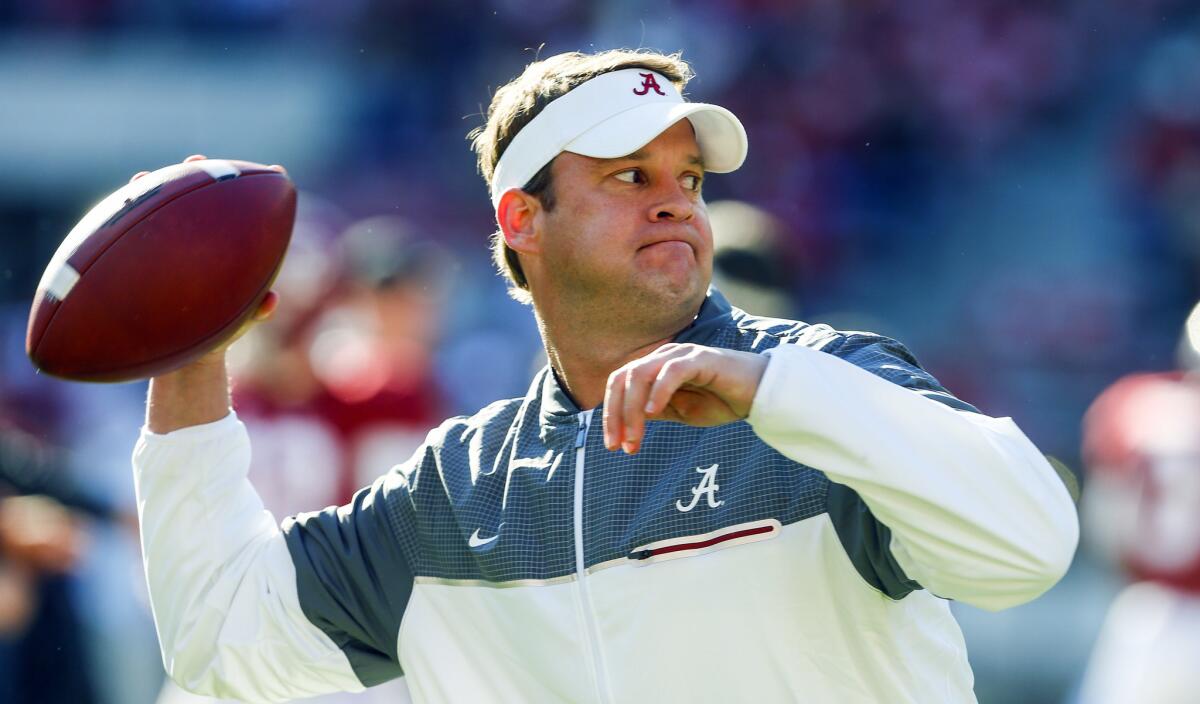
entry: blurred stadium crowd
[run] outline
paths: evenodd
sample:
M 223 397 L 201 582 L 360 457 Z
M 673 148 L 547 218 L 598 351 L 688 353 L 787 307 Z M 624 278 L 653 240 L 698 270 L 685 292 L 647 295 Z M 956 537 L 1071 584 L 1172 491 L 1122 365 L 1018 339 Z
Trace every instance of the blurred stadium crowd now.
M 440 419 L 522 392 L 542 358 L 530 312 L 508 298 L 486 255 L 494 220 L 464 134 L 480 123 L 492 90 L 539 55 L 622 46 L 680 49 L 698 72 L 688 94 L 732 109 L 745 123 L 752 149 L 742 170 L 706 182 L 718 244 L 718 286 L 751 311 L 880 332 L 901 339 L 949 389 L 994 416 L 1012 416 L 1043 450 L 1061 458 L 1090 485 L 1087 466 L 1142 466 L 1148 461 L 1138 431 L 1102 426 L 1083 454 L 1083 414 L 1104 389 L 1131 372 L 1167 372 L 1196 362 L 1183 324 L 1200 295 L 1200 4 L 1178 0 L 1008 2 L 937 0 L 704 0 L 647 4 L 621 0 L 444 0 L 5 0 L 0 5 L 0 190 L 0 672 L 0 701 L 148 703 L 159 697 L 162 672 L 140 572 L 128 458 L 143 414 L 144 385 L 70 385 L 35 375 L 23 355 L 25 317 L 41 270 L 75 219 L 133 174 L 200 153 L 287 165 L 303 194 L 294 240 L 279 282 L 281 310 L 234 349 L 235 404 L 253 434 L 253 479 L 277 517 L 334 503 L 401 460 Z M 1109 602 L 1124 580 L 1129 549 L 1088 539 L 1068 579 L 1037 603 L 995 616 L 960 610 L 982 703 L 1096 701 L 1082 675 Z M 1181 476 L 1200 475 L 1200 456 L 1189 444 L 1200 418 L 1158 410 L 1090 423 L 1151 423 L 1169 439 L 1150 442 Z M 1200 552 L 1199 489 L 1167 521 L 1195 539 L 1178 550 Z M 1117 451 L 1096 443 L 1124 432 L 1132 437 Z M 1171 587 L 1200 592 L 1195 576 Z M 1137 481 L 1107 497 L 1139 494 Z M 1196 392 L 1176 373 L 1183 396 Z

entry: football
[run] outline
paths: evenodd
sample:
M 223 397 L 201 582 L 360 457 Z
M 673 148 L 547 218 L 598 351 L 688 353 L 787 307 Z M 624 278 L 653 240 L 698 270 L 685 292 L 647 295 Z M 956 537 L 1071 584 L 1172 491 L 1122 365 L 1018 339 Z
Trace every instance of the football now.
M 49 375 L 77 381 L 118 382 L 160 375 L 195 360 L 235 334 L 263 300 L 284 259 L 295 219 L 296 191 L 287 175 L 263 165 L 244 161 L 208 159 L 167 166 L 130 182 L 92 208 L 69 233 L 48 264 L 36 291 L 27 328 L 26 351 L 36 368 Z

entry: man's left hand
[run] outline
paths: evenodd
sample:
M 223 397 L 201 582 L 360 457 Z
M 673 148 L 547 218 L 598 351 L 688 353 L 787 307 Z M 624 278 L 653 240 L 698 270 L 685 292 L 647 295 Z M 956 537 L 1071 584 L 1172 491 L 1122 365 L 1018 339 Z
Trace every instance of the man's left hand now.
M 606 387 L 603 416 L 605 445 L 609 450 L 624 449 L 627 454 L 635 454 L 641 446 L 646 420 L 669 420 L 696 426 L 715 426 L 744 419 L 748 414 L 768 361 L 766 357 L 757 354 L 691 344 L 668 343 L 648 355 L 627 364 L 611 373 Z

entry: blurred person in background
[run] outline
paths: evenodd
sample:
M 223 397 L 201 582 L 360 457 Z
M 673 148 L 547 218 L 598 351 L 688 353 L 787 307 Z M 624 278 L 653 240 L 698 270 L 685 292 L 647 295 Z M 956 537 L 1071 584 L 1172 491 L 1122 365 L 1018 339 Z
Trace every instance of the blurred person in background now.
M 1082 682 L 1078 704 L 1194 704 L 1200 696 L 1200 416 L 1200 309 L 1199 305 L 1190 316 L 1179 348 L 1184 371 L 1131 374 L 1117 381 L 1096 399 L 1084 419 L 1084 457 L 1087 469 L 1082 518 L 1088 540 L 1132 580 L 1112 603 Z
M 78 560 L 82 537 L 74 515 L 52 499 L 42 496 L 0 497 L 0 700 L 13 704 L 92 702 L 97 698 L 87 670 L 77 666 L 85 657 L 78 616 L 69 595 L 68 574 Z
M 0 700 L 8 704 L 88 704 L 99 700 L 88 668 L 79 666 L 88 659 L 70 577 L 86 546 L 84 524 L 85 520 L 122 521 L 131 528 L 134 520 L 82 491 L 65 471 L 65 454 L 48 447 L 29 434 L 0 423 Z
M 271 325 L 248 334 L 230 357 L 233 403 L 240 416 L 248 420 L 254 448 L 250 474 L 268 509 L 276 515 L 289 515 L 311 507 L 343 503 L 355 489 L 374 480 L 388 466 L 389 458 L 409 455 L 424 437 L 426 429 L 443 416 L 442 393 L 433 374 L 433 352 L 440 341 L 444 299 L 453 284 L 454 259 L 439 246 L 412 238 L 403 219 L 383 215 L 352 223 L 334 238 L 314 231 L 314 223 L 301 222 L 288 250 L 288 265 L 274 287 L 281 297 Z M 325 472 L 312 472 L 314 466 L 331 468 Z
M 731 303 L 745 310 L 752 310 L 763 316 L 777 318 L 792 318 L 798 313 L 795 304 L 796 292 L 804 282 L 805 268 L 795 263 L 784 249 L 785 238 L 782 223 L 763 209 L 742 201 L 717 201 L 708 204 L 708 212 L 713 234 L 713 286 L 720 290 Z
M 338 430 L 349 451 L 350 471 L 344 488 L 348 493 L 374 480 L 398 458 L 410 455 L 422 443 L 428 428 L 444 417 L 445 399 L 434 371 L 434 354 L 442 340 L 448 295 L 454 290 L 457 264 L 452 255 L 432 238 L 417 238 L 412 224 L 396 216 L 376 216 L 353 223 L 341 237 L 346 254 L 346 288 L 340 302 L 330 307 L 316 325 L 309 354 L 325 392 L 317 405 Z

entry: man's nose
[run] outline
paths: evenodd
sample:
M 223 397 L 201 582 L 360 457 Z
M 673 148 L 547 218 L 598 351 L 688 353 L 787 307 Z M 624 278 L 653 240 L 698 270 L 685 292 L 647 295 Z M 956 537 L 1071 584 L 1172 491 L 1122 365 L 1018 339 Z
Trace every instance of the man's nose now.
M 685 189 L 675 178 L 671 177 L 659 181 L 662 186 L 654 190 L 654 198 L 649 208 L 648 217 L 651 222 L 665 221 L 670 222 L 682 222 L 690 220 L 694 216 L 695 205 L 692 194 Z

